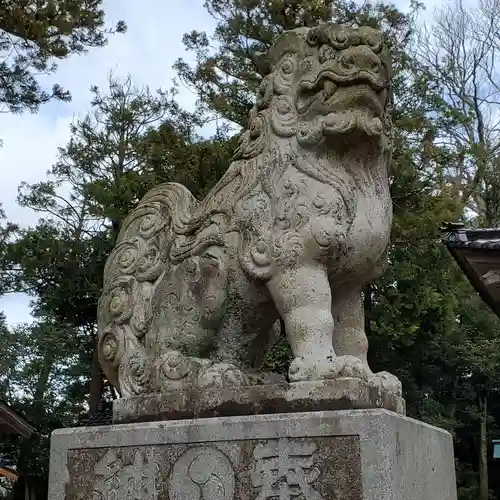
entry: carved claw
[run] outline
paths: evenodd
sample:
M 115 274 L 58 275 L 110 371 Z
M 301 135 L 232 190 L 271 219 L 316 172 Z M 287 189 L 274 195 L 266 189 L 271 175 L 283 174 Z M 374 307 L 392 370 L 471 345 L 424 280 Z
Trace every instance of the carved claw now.
M 369 386 L 372 388 L 376 388 L 378 392 L 388 392 L 396 395 L 397 396 L 402 397 L 402 385 L 399 379 L 395 376 L 387 372 L 383 371 L 372 375 L 368 380 Z
M 234 387 L 250 385 L 249 377 L 242 371 L 232 364 L 226 363 L 216 363 L 200 371 L 197 383 L 198 388 L 217 388 Z
M 322 379 L 335 378 L 338 374 L 338 366 L 331 361 L 329 362 L 312 359 L 297 357 L 292 362 L 289 367 L 288 376 L 290 382 L 308 381 Z
M 311 358 L 295 358 L 292 362 L 289 369 L 289 378 L 290 382 L 309 381 L 327 379 L 332 379 L 344 377 L 357 378 L 368 381 L 368 373 L 363 363 L 357 358 L 353 356 L 340 356 L 338 357 L 328 357 L 323 359 Z
M 359 358 L 352 356 L 344 355 L 346 356 L 341 356 L 335 359 L 337 362 L 343 364 L 338 377 L 344 377 L 357 378 L 368 382 L 369 377 L 369 373 L 365 365 Z
M 127 356 L 123 361 L 118 370 L 118 377 L 120 392 L 123 397 L 128 397 L 149 392 L 151 388 L 151 361 L 140 352 Z
M 156 359 L 154 366 L 155 380 L 156 385 L 155 390 L 159 392 L 173 390 L 178 390 L 190 387 L 196 382 L 198 372 L 200 371 L 201 367 L 208 364 L 207 360 L 186 356 L 181 352 L 174 350 L 168 350 Z
M 163 374 L 170 380 L 180 380 L 186 377 L 191 372 L 194 370 L 193 362 L 187 357 L 178 351 L 172 350 L 162 355 L 161 362 L 161 369 Z

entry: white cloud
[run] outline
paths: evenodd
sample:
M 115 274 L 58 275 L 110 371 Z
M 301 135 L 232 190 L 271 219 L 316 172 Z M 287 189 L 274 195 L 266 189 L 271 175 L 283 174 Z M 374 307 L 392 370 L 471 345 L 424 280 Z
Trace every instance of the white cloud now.
M 108 74 L 111 69 L 117 77 L 131 75 L 136 86 L 149 85 L 153 90 L 160 87 L 169 88 L 175 75 L 171 67 L 177 58 L 185 56 L 181 35 L 192 29 L 212 31 L 213 21 L 203 8 L 201 0 L 124 0 L 105 0 L 104 7 L 111 25 L 122 19 L 126 21 L 129 27 L 127 34 L 111 36 L 106 48 L 94 49 L 87 55 L 73 57 L 61 63 L 57 73 L 46 80 L 50 83 L 57 81 L 72 92 L 73 100 L 69 103 L 54 102 L 41 107 L 37 115 L 0 115 L 0 137 L 5 144 L 0 150 L 0 197 L 10 218 L 21 223 L 34 222 L 33 214 L 15 206 L 17 188 L 21 181 L 33 182 L 42 179 L 55 161 L 58 146 L 64 145 L 69 137 L 69 125 L 75 116 L 83 116 L 88 109 L 91 84 L 106 88 Z M 179 96 L 180 105 L 190 108 L 194 105 L 195 96 L 185 89 Z
M 182 42 L 182 35 L 192 29 L 213 31 L 214 21 L 203 7 L 203 0 L 104 0 L 104 7 L 110 24 L 125 19 L 129 31 L 124 35 L 113 36 L 105 48 L 92 50 L 89 54 L 68 59 L 60 64 L 57 74 L 47 79 L 49 83 L 57 81 L 72 92 L 73 100 L 69 103 L 51 103 L 42 107 L 36 115 L 0 115 L 0 138 L 5 142 L 0 151 L 0 199 L 10 220 L 26 225 L 35 224 L 38 215 L 16 205 L 17 188 L 22 181 L 33 182 L 43 180 L 56 159 L 57 147 L 65 144 L 69 137 L 69 125 L 75 116 L 83 116 L 88 109 L 91 85 L 106 86 L 108 72 L 112 69 L 117 77 L 129 74 L 137 85 L 148 84 L 152 89 L 169 87 L 175 75 L 171 68 L 177 57 L 186 57 Z M 9 323 L 14 324 L 29 320 L 28 298 L 19 294 L 0 297 L 0 310 L 5 310 Z M 195 96 L 186 89 L 179 94 L 179 103 L 189 109 L 194 105 Z
M 0 297 L 0 311 L 4 311 L 8 324 L 13 325 L 18 325 L 32 322 L 32 318 L 30 314 L 30 304 L 31 298 L 25 294 L 20 293 L 10 294 Z
M 66 144 L 69 137 L 69 125 L 74 118 L 87 113 L 90 96 L 90 85 L 106 86 L 108 73 L 111 69 L 117 77 L 131 75 L 136 86 L 148 85 L 153 89 L 170 87 L 175 74 L 171 68 L 177 57 L 186 57 L 182 42 L 182 35 L 193 29 L 211 31 L 214 25 L 213 20 L 203 8 L 203 0 L 120 0 L 105 0 L 104 7 L 110 24 L 124 19 L 128 26 L 127 34 L 111 36 L 107 47 L 92 50 L 89 54 L 68 59 L 60 64 L 57 73 L 47 79 L 48 85 L 56 81 L 71 91 L 73 98 L 70 103 L 51 103 L 43 106 L 37 114 L 9 115 L 0 115 L 0 136 L 4 144 L 0 151 L 0 199 L 10 220 L 26 225 L 34 224 L 38 217 L 35 213 L 16 204 L 17 188 L 22 181 L 33 183 L 44 179 L 46 173 L 56 160 L 57 147 Z M 4 310 L 11 325 L 29 320 L 29 298 L 18 294 L 0 297 L 0 310 Z M 194 105 L 195 96 L 185 89 L 179 96 L 180 105 L 190 108 Z

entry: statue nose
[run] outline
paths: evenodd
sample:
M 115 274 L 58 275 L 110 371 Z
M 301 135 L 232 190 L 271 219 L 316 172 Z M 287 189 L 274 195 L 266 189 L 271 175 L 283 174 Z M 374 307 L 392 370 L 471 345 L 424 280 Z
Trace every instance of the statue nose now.
M 342 51 L 340 59 L 341 65 L 347 70 L 359 71 L 363 70 L 371 72 L 371 73 L 380 74 L 382 70 L 382 63 L 380 57 L 371 49 L 365 45 L 356 46 L 348 48 Z

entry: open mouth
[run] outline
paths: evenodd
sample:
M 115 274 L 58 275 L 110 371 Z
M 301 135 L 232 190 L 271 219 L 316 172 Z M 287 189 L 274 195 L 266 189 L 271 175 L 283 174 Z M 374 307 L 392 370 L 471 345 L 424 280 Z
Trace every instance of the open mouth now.
M 364 71 L 359 72 L 356 76 L 350 76 L 339 75 L 330 71 L 322 71 L 314 81 L 304 81 L 300 85 L 296 100 L 297 111 L 302 114 L 312 111 L 321 114 L 327 114 L 337 110 L 345 110 L 351 107 L 359 108 L 364 107 L 369 109 L 377 116 L 383 115 L 387 94 L 387 83 L 378 79 L 371 73 Z

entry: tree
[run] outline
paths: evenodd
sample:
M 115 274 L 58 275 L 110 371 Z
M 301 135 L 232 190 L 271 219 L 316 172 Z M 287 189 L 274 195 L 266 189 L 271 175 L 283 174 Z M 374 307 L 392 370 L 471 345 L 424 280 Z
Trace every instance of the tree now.
M 50 442 L 50 434 L 53 429 L 57 428 L 77 425 L 85 411 L 85 394 L 78 390 L 81 385 L 80 378 L 85 375 L 81 371 L 77 352 L 79 340 L 74 331 L 68 326 L 38 320 L 32 324 L 16 327 L 12 329 L 0 328 L 0 398 L 5 401 L 16 411 L 20 412 L 35 428 L 36 432 L 30 440 L 17 436 L 3 440 L 0 444 L 0 453 L 12 457 L 23 477 L 29 479 L 30 484 L 35 486 L 37 498 L 46 498 Z M 73 350 L 73 356 L 67 356 Z
M 187 181 L 201 193 L 205 188 L 201 184 L 215 184 L 227 164 L 219 157 L 229 155 L 222 142 L 200 142 L 192 132 L 194 119 L 177 106 L 171 93 L 153 93 L 147 88 L 137 89 L 129 78 L 121 82 L 110 76 L 107 92 L 94 87 L 90 114 L 70 126 L 72 134 L 68 145 L 59 149 L 59 157 L 47 180 L 33 185 L 22 184 L 18 202 L 44 216 L 35 227 L 17 231 L 15 241 L 8 245 L 7 255 L 11 270 L 8 275 L 14 290 L 30 293 L 35 299 L 35 313 L 41 321 L 70 326 L 74 340 L 73 348 L 78 353 L 81 370 L 80 386 L 90 392 L 89 403 L 91 412 L 95 412 L 104 390 L 109 398 L 115 394 L 102 378 L 96 351 L 96 309 L 101 289 L 105 261 L 115 242 L 123 219 L 145 193 L 155 184 L 169 180 Z M 67 358 L 76 356 L 69 348 Z M 206 161 L 210 168 L 203 168 Z
M 2 352 L 0 356 L 0 370 L 2 374 L 0 377 L 0 394 L 5 395 L 10 393 L 9 378 L 6 376 L 13 365 L 15 361 L 14 353 L 11 348 L 11 343 L 6 341 L 9 337 L 9 331 L 6 322 L 5 314 L 0 313 L 0 336 L 2 348 Z
M 6 255 L 7 249 L 13 235 L 17 228 L 17 226 L 7 221 L 1 203 L 0 205 L 0 296 L 7 290 L 9 289 L 9 264 Z
M 435 99 L 447 104 L 449 116 L 454 116 L 453 124 L 439 130 L 439 140 L 447 144 L 457 152 L 455 159 L 447 168 L 448 179 L 462 199 L 463 204 L 480 217 L 485 225 L 498 224 L 500 220 L 497 213 L 491 213 L 494 204 L 488 202 L 498 197 L 500 186 L 497 171 L 500 148 L 500 75 L 498 71 L 500 40 L 500 2 L 496 0 L 482 0 L 476 8 L 466 7 L 462 0 L 457 0 L 436 12 L 435 23 L 422 29 L 414 51 L 422 66 L 432 77 Z
M 122 20 L 112 29 L 105 28 L 105 15 L 102 7 L 102 0 L 50 0 L 46 1 L 22 0 L 2 0 L 0 7 L 0 49 L 6 55 L 0 65 L 0 110 L 17 113 L 26 109 L 32 112 L 37 111 L 40 105 L 52 99 L 70 100 L 70 93 L 57 84 L 50 90 L 43 89 L 36 77 L 41 74 L 53 73 L 56 69 L 55 61 L 86 52 L 90 47 L 102 47 L 106 44 L 108 36 L 113 33 L 123 33 L 127 27 Z
M 260 55 L 265 54 L 277 36 L 284 31 L 302 26 L 312 26 L 322 21 L 335 21 L 343 23 L 377 26 L 383 25 L 394 43 L 395 48 L 401 45 L 408 34 L 408 19 L 391 6 L 380 4 L 374 6 L 367 4 L 362 5 L 346 0 L 337 1 L 299 0 L 274 0 L 267 2 L 255 0 L 206 0 L 204 6 L 217 22 L 214 34 L 211 38 L 204 32 L 193 31 L 184 35 L 183 41 L 187 50 L 194 53 L 196 60 L 194 68 L 180 58 L 174 65 L 181 80 L 198 95 L 199 112 L 210 115 L 214 114 L 241 126 L 245 125 L 258 88 L 265 71 Z
M 464 217 L 468 225 L 492 227 L 500 223 L 500 178 L 498 172 L 500 153 L 500 86 L 498 53 L 500 29 L 500 3 L 496 0 L 484 0 L 473 6 L 466 6 L 461 0 L 457 0 L 437 12 L 433 24 L 422 29 L 414 53 L 420 62 L 422 73 L 426 72 L 432 84 L 430 89 L 436 103 L 447 108 L 448 125 L 438 129 L 437 140 L 454 153 L 443 172 L 448 184 L 461 204 Z M 462 329 L 472 331 L 475 335 L 461 339 L 460 361 L 467 370 L 457 389 L 467 396 L 467 410 L 461 414 L 461 436 L 467 435 L 468 455 L 457 452 L 462 460 L 468 461 L 477 478 L 476 498 L 489 499 L 488 461 L 489 437 L 496 427 L 499 418 L 496 397 L 500 380 L 497 370 L 498 325 L 486 311 L 481 318 L 472 312 L 479 308 L 470 298 L 461 295 L 463 310 L 456 314 Z M 476 460 L 470 460 L 472 450 Z
M 95 412 L 104 387 L 95 349 L 95 313 L 101 288 L 104 264 L 118 234 L 120 221 L 138 199 L 141 183 L 148 182 L 138 177 L 145 167 L 139 144 L 143 135 L 163 118 L 173 104 L 168 96 L 160 93 L 155 96 L 147 89 L 136 89 L 128 78 L 123 84 L 109 76 L 109 94 L 102 93 L 98 88 L 93 88 L 92 113 L 71 126 L 72 135 L 68 145 L 59 151 L 59 159 L 52 169 L 48 180 L 32 185 L 23 184 L 20 189 L 18 203 L 46 216 L 33 228 L 18 231 L 16 241 L 9 245 L 8 253 L 12 270 L 10 274 L 15 290 L 29 293 L 36 298 L 35 314 L 45 321 L 51 321 L 74 328 L 73 334 L 83 340 L 78 345 L 84 365 L 90 368 L 90 409 Z M 68 356 L 75 355 L 68 350 Z
M 145 160 L 149 170 L 151 179 L 150 185 L 156 185 L 163 182 L 178 182 L 185 185 L 197 199 L 202 199 L 217 182 L 227 169 L 237 145 L 238 136 L 228 138 L 222 133 L 208 139 L 198 137 L 190 131 L 180 135 L 171 122 L 164 122 L 156 129 L 149 132 L 144 142 Z M 192 124 L 190 118 L 184 122 Z
M 122 82 L 110 75 L 108 89 L 104 92 L 96 87 L 92 87 L 91 113 L 71 126 L 71 138 L 67 146 L 59 149 L 59 159 L 51 172 L 59 185 L 65 184 L 71 190 L 72 206 L 78 198 L 80 206 L 84 199 L 88 206 L 88 216 L 94 217 L 96 222 L 116 232 L 119 228 L 120 218 L 126 215 L 138 201 L 141 193 L 141 185 L 152 181 L 147 163 L 148 156 L 143 139 L 146 134 L 169 118 L 178 117 L 182 112 L 174 100 L 174 92 L 151 92 L 148 87 L 140 88 L 135 87 L 129 76 Z

